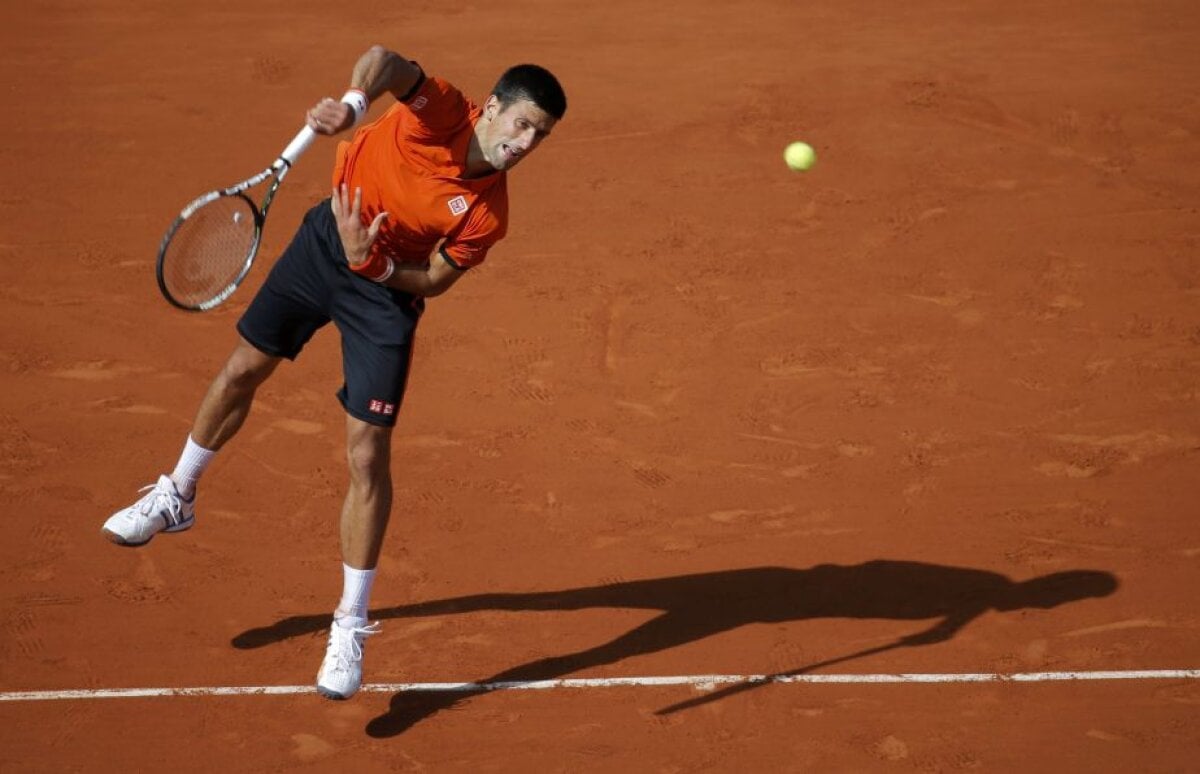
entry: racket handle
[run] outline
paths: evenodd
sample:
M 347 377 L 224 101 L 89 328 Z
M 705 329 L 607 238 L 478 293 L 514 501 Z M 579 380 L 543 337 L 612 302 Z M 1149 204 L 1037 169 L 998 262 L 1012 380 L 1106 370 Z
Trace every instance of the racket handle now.
M 280 155 L 279 159 L 284 162 L 289 167 L 295 163 L 302 154 L 306 151 L 316 138 L 316 132 L 306 125 L 293 139 Z

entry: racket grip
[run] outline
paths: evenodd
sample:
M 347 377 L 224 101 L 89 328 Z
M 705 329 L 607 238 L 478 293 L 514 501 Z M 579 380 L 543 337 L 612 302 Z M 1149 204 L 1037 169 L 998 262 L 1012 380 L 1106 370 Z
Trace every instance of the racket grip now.
M 306 125 L 293 139 L 280 155 L 279 159 L 286 163 L 289 167 L 294 164 L 305 151 L 306 151 L 316 138 L 316 132 Z

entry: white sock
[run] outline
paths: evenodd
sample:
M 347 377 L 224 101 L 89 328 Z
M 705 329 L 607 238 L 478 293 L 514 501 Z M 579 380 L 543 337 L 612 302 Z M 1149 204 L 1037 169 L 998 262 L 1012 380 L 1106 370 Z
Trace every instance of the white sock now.
M 214 456 L 216 452 L 202 447 L 195 443 L 189 435 L 184 449 L 171 476 L 180 495 L 187 499 L 193 496 L 197 482 Z
M 342 596 L 334 616 L 339 624 L 347 628 L 364 625 L 367 621 L 369 597 L 376 570 L 359 570 L 343 563 L 344 582 Z

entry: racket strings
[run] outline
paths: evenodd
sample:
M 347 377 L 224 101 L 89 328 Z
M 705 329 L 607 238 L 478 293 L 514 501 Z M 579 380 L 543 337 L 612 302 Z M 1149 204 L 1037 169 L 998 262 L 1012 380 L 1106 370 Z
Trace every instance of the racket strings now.
M 245 272 L 255 249 L 258 236 L 258 227 L 253 207 L 248 200 L 240 196 L 222 196 L 197 209 L 177 227 L 166 246 L 161 260 L 162 280 L 169 295 L 184 306 L 198 307 L 216 298 L 238 282 Z

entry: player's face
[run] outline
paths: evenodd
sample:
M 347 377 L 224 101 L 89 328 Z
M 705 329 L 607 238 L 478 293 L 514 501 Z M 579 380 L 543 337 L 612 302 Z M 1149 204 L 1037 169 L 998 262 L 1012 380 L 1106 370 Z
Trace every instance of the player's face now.
M 488 123 L 481 145 L 484 156 L 488 163 L 498 170 L 510 169 L 535 150 L 550 133 L 557 120 L 529 100 L 517 100 L 503 107 L 495 96 L 490 96 L 484 107 L 484 113 Z

